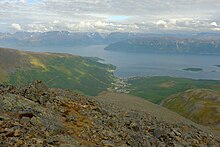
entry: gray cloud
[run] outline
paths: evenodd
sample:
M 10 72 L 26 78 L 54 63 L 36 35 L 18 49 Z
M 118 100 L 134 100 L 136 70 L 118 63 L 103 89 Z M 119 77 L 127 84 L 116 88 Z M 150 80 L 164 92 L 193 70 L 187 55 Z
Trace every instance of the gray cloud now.
M 47 31 L 58 30 L 81 31 L 92 31 L 109 32 L 113 31 L 132 32 L 168 32 L 209 31 L 220 31 L 220 16 L 219 18 L 220 10 L 220 0 L 153 0 L 143 0 L 141 1 L 131 0 L 56 0 L 0 0 L 0 21 L 1 19 L 0 31 L 5 32 L 17 31 L 10 24 L 19 24 L 24 31 Z

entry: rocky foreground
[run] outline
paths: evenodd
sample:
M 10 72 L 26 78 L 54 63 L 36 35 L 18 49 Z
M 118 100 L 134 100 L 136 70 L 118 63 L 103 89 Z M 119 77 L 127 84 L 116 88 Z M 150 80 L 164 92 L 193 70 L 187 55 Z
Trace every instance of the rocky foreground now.
M 219 137 L 214 135 L 210 132 L 205 132 L 192 125 L 181 123 L 174 123 L 174 124 L 159 120 L 156 117 L 144 112 L 116 106 L 116 105 L 95 99 L 91 98 L 87 98 L 76 93 L 67 90 L 53 89 L 49 89 L 40 81 L 36 81 L 28 86 L 21 88 L 17 88 L 12 86 L 0 85 L 0 146 L 6 147 L 11 146 L 29 146 L 31 145 L 42 146 L 118 146 L 125 147 L 130 146 L 134 147 L 143 146 L 145 147 L 150 146 L 218 146 L 220 143 Z

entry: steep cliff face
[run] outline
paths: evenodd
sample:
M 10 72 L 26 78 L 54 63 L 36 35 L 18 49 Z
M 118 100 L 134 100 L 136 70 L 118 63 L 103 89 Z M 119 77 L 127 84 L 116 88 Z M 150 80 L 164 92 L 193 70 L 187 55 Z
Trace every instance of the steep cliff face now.
M 187 145 L 192 145 L 196 146 L 203 145 L 210 145 L 217 146 L 220 142 L 218 136 L 211 135 L 210 131 L 205 132 L 193 125 L 182 123 L 172 123 L 160 120 L 152 114 L 144 112 L 139 109 L 130 109 L 127 107 L 117 105 L 108 101 L 103 101 L 105 95 L 100 96 L 100 98 L 88 98 L 73 92 L 65 90 L 47 88 L 45 84 L 41 81 L 36 81 L 28 86 L 19 88 L 5 85 L 0 85 L 0 146 L 22 146 L 26 145 L 51 146 L 134 146 L 150 146 L 154 145 L 159 146 L 168 145 L 166 146 L 178 145 L 182 146 Z M 155 105 L 152 109 L 155 107 L 162 111 L 160 107 Z M 147 102 L 144 107 L 148 107 Z

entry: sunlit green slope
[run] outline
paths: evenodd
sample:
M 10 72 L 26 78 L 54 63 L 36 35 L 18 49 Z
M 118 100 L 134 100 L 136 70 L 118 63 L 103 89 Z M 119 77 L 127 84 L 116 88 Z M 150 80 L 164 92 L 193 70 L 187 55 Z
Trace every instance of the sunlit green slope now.
M 66 54 L 43 53 L 39 53 L 27 52 L 9 49 L 0 49 L 0 82 L 4 82 L 9 83 L 15 85 L 24 85 L 29 83 L 34 80 L 43 80 L 49 87 L 71 89 L 78 90 L 88 95 L 96 95 L 110 87 L 112 82 L 114 78 L 112 71 L 115 67 L 111 65 L 102 64 L 98 62 L 98 59 L 94 58 L 88 58 Z

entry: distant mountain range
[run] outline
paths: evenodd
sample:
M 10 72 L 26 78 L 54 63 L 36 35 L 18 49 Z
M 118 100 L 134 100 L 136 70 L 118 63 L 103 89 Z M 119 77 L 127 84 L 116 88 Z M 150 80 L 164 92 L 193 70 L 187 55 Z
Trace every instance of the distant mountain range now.
M 88 32 L 79 32 L 57 31 L 53 31 L 49 32 L 42 32 L 44 33 L 36 32 L 18 32 L 13 34 L 7 33 L 0 33 L 0 47 L 15 48 L 20 48 L 24 47 L 28 48 L 33 47 L 43 47 L 41 48 L 49 47 L 53 48 L 78 46 L 92 45 L 109 44 L 109 46 L 105 50 L 128 52 L 153 53 L 179 53 L 214 54 L 220 54 L 220 33 L 210 33 L 188 34 L 160 34 L 138 33 L 127 33 L 115 32 L 107 34 L 108 33 Z
M 38 33 L 24 32 L 18 32 L 13 34 L 7 33 L 0 33 L 0 46 L 3 47 L 16 48 L 17 46 L 22 47 L 22 46 L 29 47 L 56 47 L 63 46 L 61 47 L 69 46 L 90 45 L 105 44 L 109 44 L 127 39 L 130 39 L 135 37 L 146 36 L 146 34 L 134 33 L 114 33 L 106 34 L 94 32 L 93 33 L 85 32 L 73 32 L 73 33 L 66 31 L 53 31 L 51 32 Z
M 41 46 L 45 47 L 64 46 L 86 45 L 93 44 L 101 44 L 103 41 L 103 37 L 98 33 L 72 33 L 65 31 L 55 31 L 51 32 L 39 33 L 21 32 L 18 32 L 13 34 L 5 33 L 0 34 L 0 45 L 3 47 L 26 46 L 37 47 Z
M 117 51 L 124 52 L 145 53 L 173 53 L 194 54 L 220 54 L 220 39 L 212 37 L 207 37 L 201 36 L 201 39 L 200 37 L 194 38 L 184 38 L 164 37 L 153 37 L 139 38 L 129 39 L 127 40 L 114 43 L 106 47 L 105 50 Z

